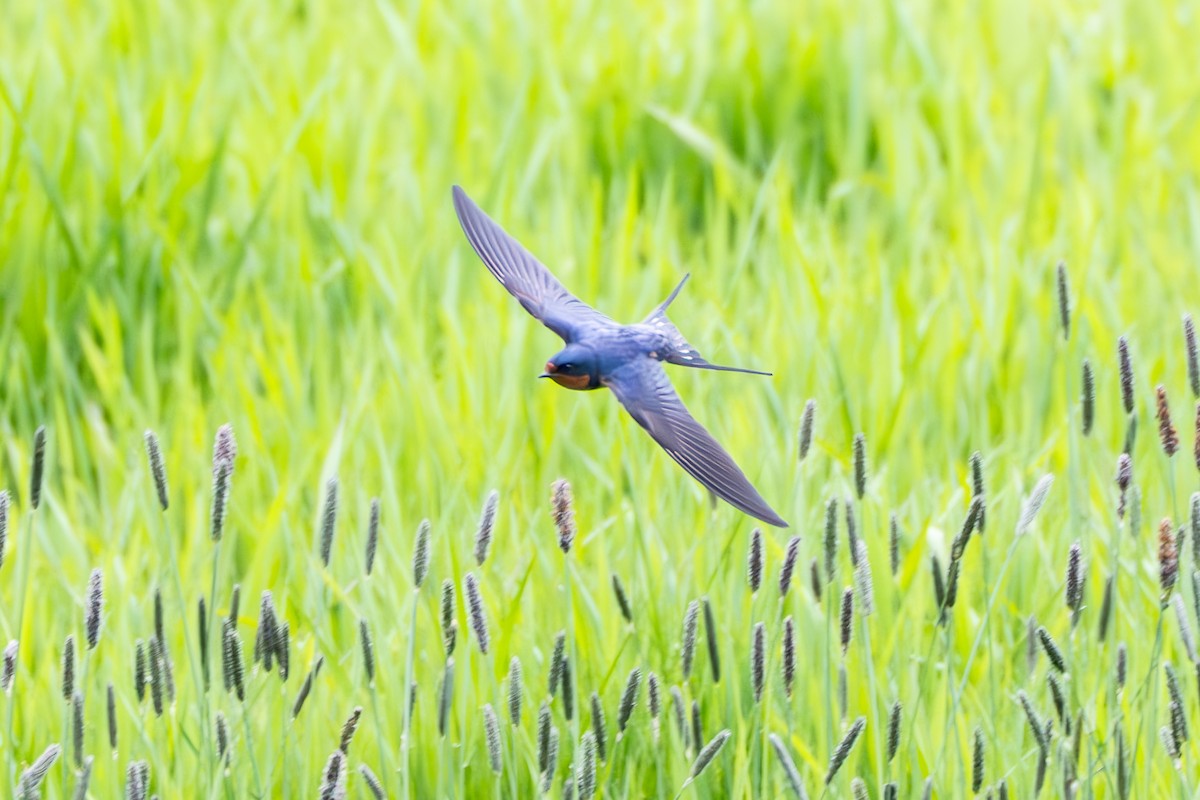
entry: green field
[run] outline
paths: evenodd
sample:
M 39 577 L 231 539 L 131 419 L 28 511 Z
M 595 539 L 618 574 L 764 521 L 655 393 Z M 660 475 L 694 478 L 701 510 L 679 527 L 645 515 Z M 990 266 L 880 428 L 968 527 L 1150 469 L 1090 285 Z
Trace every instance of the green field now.
M 599 797 L 767 798 L 793 791 L 774 733 L 810 797 L 901 796 L 970 797 L 980 742 L 980 792 L 1030 798 L 1044 769 L 1043 797 L 1200 797 L 1200 746 L 1171 733 L 1173 664 L 1178 721 L 1200 727 L 1194 647 L 1200 541 L 1192 425 L 1199 424 L 1180 318 L 1200 312 L 1200 92 L 1196 77 L 1196 3 L 888 2 L 633 3 L 413 2 L 18 2 L 6 4 L 0 29 L 0 486 L 11 493 L 0 578 L 0 642 L 17 641 L 12 683 L 0 699 L 0 754 L 6 798 L 49 745 L 63 746 L 38 789 L 45 798 L 79 797 L 80 766 L 91 756 L 88 798 L 138 796 L 142 760 L 159 798 L 316 797 L 351 712 L 363 713 L 342 768 L 349 797 L 371 797 L 360 764 L 377 774 L 388 797 L 535 797 L 540 787 L 538 713 L 544 700 L 558 740 L 548 796 L 586 797 L 595 691 L 607 721 L 606 760 L 595 765 Z M 752 594 L 746 565 L 755 522 L 709 497 L 603 392 L 569 393 L 535 377 L 560 344 L 493 280 L 465 240 L 450 202 L 457 182 L 585 299 L 621 321 L 639 321 L 690 271 L 671 318 L 710 360 L 774 371 L 771 379 L 671 368 L 678 391 L 792 528 L 766 529 L 763 586 Z M 1119 335 L 1131 344 L 1136 428 L 1128 515 L 1118 520 L 1117 459 L 1129 436 L 1116 359 Z M 288 678 L 253 662 L 264 590 L 289 628 Z M 238 439 L 222 539 L 213 543 L 214 436 L 228 422 Z M 165 676 L 138 699 L 134 652 L 155 638 L 155 590 L 161 595 Z M 235 583 L 245 702 L 226 690 L 220 655 Z M 568 555 L 559 550 L 550 492 L 559 477 L 571 482 L 578 535 Z M 951 559 L 975 492 L 969 458 L 981 453 L 986 525 Z M 1164 386 L 1183 445 L 1172 459 L 1159 447 L 1155 387 Z M 162 441 L 170 508 L 161 513 L 142 437 L 148 428 Z M 547 689 L 558 632 L 564 632 L 574 710 Z M 442 581 L 456 588 L 452 692 L 446 692 Z M 475 532 L 489 491 L 499 496 L 490 555 L 475 562 Z M 87 646 L 88 577 L 100 569 L 104 598 L 96 647 Z M 727 729 L 730 738 L 696 779 L 695 703 L 705 742 Z M 788 615 L 798 644 L 794 694 L 786 694 L 780 648 Z M 47 433 L 41 504 L 33 510 L 30 475 L 37 427 Z M 872 576 L 854 575 L 844 509 L 849 500 Z M 957 601 L 940 615 L 931 560 L 957 575 Z M 491 644 L 483 654 L 463 588 L 476 578 Z M 379 554 L 369 578 L 364 567 L 370 500 L 380 498 Z M 197 602 L 209 609 L 210 690 L 202 691 Z M 1076 612 L 1067 607 L 1067 563 L 1076 541 L 1085 575 Z M 1041 476 L 1055 476 L 1041 511 L 1018 536 L 1021 513 Z M 422 520 L 430 520 L 428 576 L 415 592 L 414 551 Z M 851 641 L 843 652 L 838 619 L 843 586 L 857 586 Z M 523 676 L 520 726 L 509 723 L 510 662 L 519 657 Z M 860 716 L 866 726 L 826 789 L 834 749 Z M 790 535 L 800 536 L 795 579 L 782 600 L 778 579 Z M 696 646 L 689 676 L 682 641 L 689 604 L 701 600 Z M 1164 599 L 1161 572 L 1181 526 L 1176 598 Z M 807 400 L 817 403 L 812 448 L 800 461 L 797 430 Z M 320 557 L 328 485 L 338 479 L 330 559 Z M 619 741 L 620 697 L 634 667 L 643 680 Z M 1083 361 L 1095 371 L 1094 425 L 1084 434 Z M 1064 338 L 1055 279 L 1061 261 L 1069 282 L 1070 334 Z M 491 767 L 484 704 L 498 715 L 500 774 Z M 63 651 L 74 636 L 76 697 L 63 697 Z M 762 698 L 753 687 L 754 626 L 763 622 Z M 866 440 L 865 493 L 857 497 L 852 441 Z M 1040 624 L 1063 654 L 1060 675 L 1033 633 Z M 895 756 L 888 759 L 888 709 L 902 704 Z M 296 719 L 292 707 L 317 659 L 324 662 Z M 837 500 L 836 553 L 827 551 L 824 518 Z M 373 683 L 360 645 L 363 621 L 373 642 Z M 632 625 L 621 616 L 613 575 L 630 596 Z M 650 716 L 648 672 L 659 682 L 660 718 Z M 892 514 L 900 537 L 896 571 L 888 564 Z M 229 743 L 225 765 L 217 758 L 217 714 Z M 1127 647 L 1126 684 L 1117 691 L 1119 645 Z M 863 580 L 873 582 L 873 614 L 864 616 Z M 118 741 L 109 743 L 109 685 Z M 672 688 L 689 718 L 680 730 Z

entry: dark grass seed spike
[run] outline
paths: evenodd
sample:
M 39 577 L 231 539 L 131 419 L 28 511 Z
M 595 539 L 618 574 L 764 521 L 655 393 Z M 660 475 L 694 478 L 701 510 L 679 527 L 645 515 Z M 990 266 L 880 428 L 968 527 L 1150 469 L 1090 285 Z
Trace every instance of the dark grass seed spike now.
M 1092 367 L 1089 361 L 1085 359 L 1082 366 L 1082 384 L 1081 395 L 1082 417 L 1082 432 L 1085 437 L 1090 435 L 1093 427 L 1095 414 L 1095 382 Z
M 618 738 L 625 733 L 637 703 L 641 682 L 641 667 L 634 667 L 629 675 L 619 703 L 617 720 L 618 724 Z
M 1171 418 L 1169 403 L 1165 387 L 1161 384 L 1156 387 L 1156 415 L 1158 422 L 1160 443 L 1164 453 L 1169 458 L 1174 456 L 1178 450 L 1180 442 L 1178 434 Z
M 70 701 L 74 694 L 75 680 L 75 640 L 73 635 L 68 635 L 64 642 L 62 661 L 62 695 L 65 700 Z
M 164 627 L 164 613 L 161 589 L 156 587 L 154 593 L 153 605 L 154 615 L 154 624 L 155 634 L 159 639 L 160 642 L 165 642 Z
M 690 676 L 693 667 L 699 608 L 699 603 L 693 600 L 689 604 L 684 618 L 681 650 L 682 672 L 685 682 Z
M 1123 691 L 1126 682 L 1127 672 L 1127 647 L 1123 642 L 1118 645 L 1115 668 L 1115 675 L 1118 691 Z
M 549 674 L 548 693 L 551 698 L 556 695 L 562 679 L 563 663 L 565 656 L 565 631 L 560 631 L 556 634 Z
M 731 736 L 730 730 L 724 729 L 716 734 L 700 751 L 692 765 L 689 781 L 700 777 L 716 757 Z
M 92 570 L 89 580 L 85 618 L 85 632 L 89 651 L 97 646 L 100 631 L 103 608 L 103 574 L 101 569 L 97 568 Z
M 777 734 L 771 733 L 768 738 L 777 756 L 792 794 L 799 800 L 808 800 L 808 796 L 798 769 L 786 746 Z
M 823 591 L 821 573 L 818 559 L 814 556 L 810 563 L 810 583 L 815 602 L 820 605 L 822 601 L 822 595 Z
M 1194 448 L 1193 453 L 1194 463 L 1198 470 L 1200 470 L 1200 401 L 1196 406 L 1194 430 Z
M 413 576 L 414 590 L 419 590 L 423 584 L 428 571 L 430 556 L 430 545 L 431 525 L 428 519 L 424 519 L 419 525 L 414 546 L 413 563 Z
M 759 622 L 754 624 L 751 653 L 751 682 L 756 704 L 761 701 L 765 685 L 765 629 L 763 623 Z
M 1179 702 L 1173 701 L 1169 705 L 1169 715 L 1171 731 L 1178 748 L 1182 749 L 1183 745 L 1189 740 L 1188 731 L 1185 713 L 1182 706 Z
M 853 457 L 856 497 L 861 501 L 865 494 L 868 475 L 868 468 L 865 435 L 860 432 L 855 435 L 853 442 Z
M 357 730 L 363 710 L 361 707 L 355 707 L 350 715 L 345 721 L 341 730 L 341 734 L 339 748 L 344 754 L 348 755 L 348 749 Z
M 972 499 L 980 497 L 981 503 L 978 524 L 979 533 L 984 533 L 986 526 L 986 497 L 983 473 L 983 459 L 980 451 L 974 451 L 970 458 L 970 464 L 972 479 Z
M 94 766 L 94 758 L 91 756 L 87 756 L 84 761 L 83 769 L 78 772 L 75 787 L 72 796 L 73 800 L 87 800 L 91 774 Z
M 549 766 L 549 757 L 550 731 L 552 723 L 551 711 L 548 703 L 544 700 L 539 708 L 537 728 L 537 749 L 539 774 L 545 774 Z
M 238 623 L 240 603 L 240 584 L 234 584 L 230 595 L 229 612 L 227 616 L 227 621 L 235 627 Z
M 633 618 L 632 611 L 626 591 L 618 575 L 614 572 L 611 577 L 615 597 L 617 601 L 619 610 L 622 616 L 628 624 L 633 624 Z
M 889 711 L 887 738 L 887 761 L 890 763 L 895 756 L 898 749 L 900 736 L 900 731 L 902 719 L 902 703 L 898 700 L 893 703 Z
M 277 633 L 275 658 L 278 664 L 278 672 L 281 682 L 286 682 L 288 678 L 290 669 L 290 635 L 288 622 L 285 620 L 280 623 Z
M 721 675 L 719 651 L 719 643 L 714 615 L 711 603 L 706 595 L 702 600 L 704 614 L 705 636 L 706 647 L 712 676 L 714 683 L 719 683 Z
M 307 674 L 295 701 L 293 705 L 291 716 L 293 720 L 297 718 L 313 688 L 314 682 L 323 664 L 323 656 L 318 656 L 313 666 Z
M 851 781 L 851 789 L 854 800 L 870 800 L 870 796 L 866 784 L 861 778 L 856 776 Z
M 1180 635 L 1180 639 L 1184 646 L 1189 661 L 1194 664 L 1200 662 L 1197 652 L 1196 644 L 1190 624 L 1188 620 L 1186 607 L 1181 593 L 1176 593 L 1172 599 Z
M 649 672 L 647 678 L 648 706 L 648 710 L 651 716 L 652 731 L 653 739 L 657 742 L 659 736 L 660 726 L 661 704 L 661 689 L 659 680 L 657 676 L 654 672 Z
M 487 558 L 493 536 L 499 496 L 497 492 L 493 490 L 487 496 L 481 514 L 481 518 L 476 532 L 474 550 L 474 555 L 477 566 L 482 567 Z
M 452 655 L 455 650 L 457 625 L 456 621 L 455 588 L 453 579 L 447 578 L 442 582 L 441 601 L 441 623 L 444 649 L 447 656 Z
M 494 775 L 500 775 L 503 768 L 499 723 L 494 710 L 490 704 L 484 704 L 483 713 L 485 732 L 485 736 L 490 766 Z
M 1066 606 L 1071 612 L 1072 628 L 1077 622 L 1082 605 L 1083 593 L 1083 567 L 1080 541 L 1075 541 L 1069 548 L 1065 587 L 1065 596 Z
M 50 744 L 42 753 L 28 768 L 21 773 L 18 784 L 18 795 L 31 799 L 40 797 L 40 785 L 57 759 L 61 751 L 61 746 L 57 744 Z
M 898 520 L 894 512 L 890 515 L 889 522 L 889 557 L 890 573 L 894 579 L 897 575 L 900 562 L 900 530 Z
M 827 504 L 824 530 L 823 545 L 825 573 L 826 580 L 829 584 L 833 583 L 836 577 L 837 528 L 837 498 L 830 498 Z
M 859 599 L 861 613 L 865 617 L 874 613 L 874 603 L 873 580 L 868 552 L 865 540 L 860 538 L 856 542 L 856 548 L 858 555 L 854 573 L 857 594 Z
M 336 476 L 332 476 L 326 481 L 324 499 L 321 515 L 319 538 L 320 556 L 323 565 L 328 568 L 330 563 L 336 526 L 339 484 Z
M 689 730 L 687 720 L 687 712 L 681 691 L 678 686 L 671 686 L 670 691 L 672 705 L 672 709 L 679 735 L 681 743 L 685 752 L 690 752 Z
M 116 714 L 116 709 L 115 692 L 113 684 L 109 682 L 106 689 L 106 703 L 107 719 L 110 750 L 115 756 L 118 743 L 118 722 Z
M 365 552 L 365 572 L 368 577 L 372 574 L 377 553 L 381 510 L 379 498 L 375 497 L 370 501 L 368 525 Z M 362 769 L 366 769 L 364 764 Z
M 1168 518 L 1164 518 L 1159 525 L 1159 545 L 1158 549 L 1159 575 L 1161 593 L 1161 603 L 1164 608 L 1175 585 L 1178 574 L 1178 554 L 1172 521 Z
M 1062 686 L 1054 672 L 1047 672 L 1047 682 L 1050 690 L 1051 698 L 1060 722 L 1066 724 L 1068 720 L 1065 707 L 1066 703 Z
M 598 758 L 601 763 L 607 763 L 607 729 L 605 717 L 601 701 L 597 693 L 593 692 L 590 697 L 592 728 Z
M 798 437 L 798 460 L 802 462 L 806 459 L 812 445 L 816 408 L 816 401 L 810 398 L 805 404 L 800 423 Z
M 1122 397 L 1122 402 L 1126 415 L 1132 415 L 1134 411 L 1134 377 L 1128 339 L 1126 336 L 1121 336 L 1118 341 L 1118 353 L 1120 382 Z
M 1181 755 L 1180 748 L 1180 744 L 1176 739 L 1173 732 L 1169 726 L 1162 726 L 1159 732 L 1165 751 L 1173 762 L 1179 762 Z
M 75 692 L 71 704 L 73 762 L 77 769 L 82 768 L 84 753 L 84 718 L 83 697 L 80 692 Z
M 752 594 L 756 593 L 761 586 L 764 564 L 764 553 L 763 534 L 761 529 L 756 527 L 752 530 L 747 559 L 747 579 Z
M 843 659 L 847 653 L 851 638 L 853 623 L 853 589 L 848 586 L 843 590 L 840 608 L 840 641 Z
M 1037 630 L 1037 635 L 1041 645 L 1052 667 L 1059 673 L 1065 673 L 1066 669 L 1065 659 L 1060 649 L 1057 644 L 1044 626 L 1039 626 Z
M 787 543 L 784 559 L 781 566 L 779 580 L 779 588 L 780 596 L 786 598 L 794 575 L 799 555 L 801 541 L 799 536 L 792 536 Z
M 1065 262 L 1059 261 L 1056 269 L 1058 306 L 1064 341 L 1068 340 L 1070 335 L 1070 318 L 1071 314 L 1069 284 Z
M 210 536 L 213 542 L 221 541 L 224 530 L 226 518 L 232 470 L 232 461 L 221 460 L 214 465 L 214 471 L 212 495 L 212 502 L 210 514 Z
M 957 598 L 961 561 L 952 559 L 947 570 L 945 590 L 945 607 L 947 610 L 951 609 L 955 606 Z
M 34 438 L 32 464 L 30 480 L 30 496 L 32 509 L 37 510 L 40 506 L 43 483 L 45 463 L 46 433 L 44 426 L 40 426 L 35 430 Z
M 937 608 L 939 625 L 944 620 L 945 616 L 946 598 L 945 585 L 940 561 L 935 553 L 931 557 L 931 571 L 933 580 L 935 603 Z
M 343 800 L 346 796 L 346 754 L 338 748 L 330 756 L 322 773 L 322 782 L 319 793 L 320 800 Z
M 10 499 L 8 490 L 0 490 L 0 566 L 2 568 L 6 547 L 9 519 L 9 507 Z
M 438 713 L 438 728 L 439 736 L 445 737 L 448 729 L 449 715 L 453 700 L 454 682 L 454 661 L 453 657 L 448 657 L 445 664 L 439 696 Z
M 522 671 L 520 659 L 513 655 L 508 675 L 508 708 L 510 723 L 515 727 L 519 727 L 521 722 L 521 712 L 523 696 Z
M 565 718 L 569 721 L 573 720 L 574 712 L 575 687 L 574 686 L 571 662 L 569 656 L 564 655 L 561 662 L 561 683 L 563 707 L 563 711 Z
M 145 646 L 142 639 L 137 639 L 135 645 L 135 671 L 134 676 L 135 688 L 139 703 L 144 701 L 147 682 L 147 670 Z
M 790 615 L 784 619 L 784 630 L 782 642 L 782 677 L 786 696 L 790 699 L 793 693 L 796 669 L 795 625 Z
M 148 649 L 149 671 L 149 684 L 154 711 L 157 717 L 161 717 L 164 709 L 164 680 L 162 672 L 162 664 L 161 645 L 155 636 L 151 636 Z M 231 689 L 233 685 L 227 677 L 227 691 Z
M 858 563 L 857 534 L 857 525 L 853 502 L 850 498 L 846 498 L 844 504 L 847 533 L 848 550 L 850 557 L 852 567 L 857 567 Z
M 211 681 L 208 632 L 207 623 L 207 610 L 204 597 L 200 597 L 198 603 L 198 612 L 197 617 L 199 650 L 203 688 L 206 693 L 210 687 Z M 142 700 L 142 692 L 139 690 L 139 700 Z
M 1183 325 L 1189 385 L 1195 399 L 1200 400 L 1200 350 L 1197 343 L 1197 336 L 1194 322 L 1190 314 L 1184 314 L 1183 319 Z
M 824 783 L 827 787 L 831 783 L 849 755 L 856 741 L 865 728 L 866 724 L 866 718 L 861 716 L 856 719 L 836 746 L 830 760 Z
M 572 491 L 570 483 L 564 479 L 557 479 L 552 486 L 552 514 L 557 532 L 559 549 L 565 554 L 569 554 L 576 535 L 576 526 L 573 508 Z
M 245 698 L 244 668 L 242 657 L 242 645 L 236 626 L 227 620 L 224 627 L 223 638 L 223 666 L 227 690 L 232 690 L 240 702 L 244 702 Z
M 560 734 L 557 726 L 551 725 L 548 732 L 547 755 L 547 766 L 543 773 L 542 793 L 548 793 L 551 787 L 557 770 Z
M 367 676 L 368 685 L 373 685 L 375 680 L 375 666 L 374 649 L 368 623 L 364 617 L 359 619 L 360 640 L 364 669 Z
M 691 706 L 691 724 L 690 735 L 693 746 L 697 751 L 702 747 L 705 740 L 703 729 L 703 723 L 700 706 L 698 700 L 693 699 Z
M 164 463 L 160 446 L 157 436 L 153 431 L 148 429 L 144 433 L 144 440 L 150 469 L 157 497 L 161 510 L 166 511 L 169 506 L 169 492 Z
M 464 577 L 464 584 L 468 610 L 468 617 L 473 635 L 481 653 L 485 656 L 489 650 L 489 634 L 485 611 L 480 593 L 478 582 L 473 573 L 467 573 Z
M 579 756 L 580 760 L 575 775 L 575 783 L 580 800 L 591 800 L 595 796 L 597 775 L 596 754 L 596 745 L 593 733 L 587 730 L 582 736 Z
M 386 795 L 383 786 L 380 780 L 370 768 L 366 764 L 359 765 L 359 771 L 372 797 L 376 800 L 386 800 Z

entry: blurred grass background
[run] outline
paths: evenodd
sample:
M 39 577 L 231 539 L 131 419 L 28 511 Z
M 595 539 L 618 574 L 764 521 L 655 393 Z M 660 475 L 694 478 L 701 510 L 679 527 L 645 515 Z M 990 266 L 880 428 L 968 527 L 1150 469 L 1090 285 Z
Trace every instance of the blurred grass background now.
M 777 690 L 758 714 L 746 678 L 750 623 L 764 619 L 778 637 L 778 601 L 746 592 L 743 557 L 752 521 L 717 507 L 603 393 L 571 396 L 533 379 L 559 343 L 514 304 L 471 253 L 453 216 L 448 187 L 458 182 L 583 298 L 626 322 L 642 318 L 687 270 L 694 274 L 671 316 L 708 358 L 775 371 L 767 380 L 673 370 L 681 394 L 803 539 L 801 564 L 818 555 L 825 499 L 850 492 L 850 439 L 865 432 L 872 470 L 860 526 L 876 567 L 875 689 L 867 688 L 862 653 L 850 652 L 850 719 L 899 699 L 918 708 L 891 776 L 910 795 L 931 772 L 943 797 L 967 792 L 971 728 L 982 725 L 989 741 L 989 778 L 1032 789 L 1033 743 L 1013 694 L 1023 685 L 1049 714 L 1044 684 L 1024 673 L 1025 618 L 1034 613 L 1059 637 L 1068 634 L 1060 590 L 1068 543 L 1083 541 L 1093 607 L 1111 566 L 1115 459 L 1126 433 L 1114 362 L 1117 335 L 1132 337 L 1142 426 L 1134 461 L 1148 520 L 1183 519 L 1196 476 L 1185 453 L 1168 466 L 1153 443 L 1152 386 L 1167 385 L 1184 430 L 1191 426 L 1179 315 L 1200 309 L 1200 92 L 1194 76 L 1195 3 L 630 3 L 117 3 L 9 3 L 0 32 L 0 436 L 0 483 L 15 492 L 0 616 L 5 637 L 20 640 L 14 756 L 23 765 L 64 734 L 56 674 L 64 635 L 81 630 L 88 572 L 103 567 L 108 595 L 105 629 L 88 678 L 88 752 L 105 751 L 103 682 L 114 681 L 121 707 L 121 759 L 96 758 L 94 795 L 110 796 L 130 758 L 148 758 L 160 796 L 211 785 L 197 742 L 206 736 L 185 661 L 181 609 L 172 604 L 180 703 L 171 725 L 138 708 L 130 677 L 133 638 L 148 637 L 154 585 L 175 602 L 140 436 L 148 426 L 163 438 L 188 603 L 209 587 L 209 450 L 217 425 L 231 421 L 240 441 L 221 595 L 242 584 L 244 630 L 252 632 L 259 591 L 273 589 L 297 649 L 287 705 L 316 652 L 328 663 L 288 747 L 281 747 L 274 679 L 258 676 L 249 711 L 260 763 L 313 793 L 337 728 L 356 704 L 369 709 L 351 757 L 397 780 L 406 628 L 412 539 L 421 518 L 434 524 L 432 582 L 419 597 L 413 787 L 425 797 L 437 791 L 436 684 L 442 668 L 436 583 L 469 570 L 473 531 L 486 492 L 501 492 L 497 542 L 482 575 L 496 652 L 460 679 L 451 744 L 467 797 L 491 789 L 478 706 L 499 701 L 509 657 L 520 655 L 537 705 L 555 631 L 568 625 L 547 497 L 555 477 L 573 482 L 582 541 L 572 556 L 580 697 L 596 689 L 612 702 L 634 664 L 679 682 L 679 628 L 687 601 L 708 594 L 717 611 L 728 673 L 719 687 L 692 678 L 710 731 L 731 727 L 734 745 L 694 789 L 702 796 L 768 796 L 783 789 L 774 764 L 764 778 L 759 724 L 788 735 L 811 791 L 819 787 L 840 723 L 826 689 L 827 613 L 804 591 L 790 595 L 804 654 L 792 711 Z M 961 708 L 948 725 L 944 668 L 926 562 L 946 550 L 970 499 L 967 456 L 978 448 L 985 458 L 991 526 L 981 545 L 995 577 L 1023 496 L 1043 472 L 1060 476 L 1038 532 L 1019 548 L 990 628 L 996 657 L 975 663 Z M 1148 675 L 1158 596 L 1155 546 L 1145 530 L 1122 555 L 1114 638 L 1088 644 L 1076 683 L 1090 721 L 1088 791 L 1111 797 L 1109 710 L 1088 692 L 1109 678 L 1115 639 L 1130 641 L 1132 676 Z M 691 761 L 668 737 L 661 757 L 643 730 L 615 761 L 606 796 L 674 794 Z M 967 562 L 951 647 L 961 669 L 987 601 L 979 562 Z M 1170 763 L 1156 747 L 1161 716 L 1131 730 L 1143 793 L 1176 791 Z M 26 496 L 33 429 L 49 429 L 46 513 L 30 549 Z M 316 559 L 315 530 L 325 478 L 342 480 L 338 537 L 329 571 Z M 877 718 L 831 793 L 847 797 L 853 773 L 881 792 Z M 381 572 L 364 584 L 361 561 L 368 498 L 383 498 Z M 370 708 L 356 646 L 360 615 L 375 626 L 381 708 Z M 1098 421 L 1090 439 L 1077 435 L 1081 359 L 1097 367 Z M 1071 274 L 1075 329 L 1064 344 L 1057 323 L 1053 265 L 1061 258 Z M 795 429 L 806 398 L 819 404 L 815 454 L 797 467 Z M 615 570 L 635 597 L 637 628 L 629 643 L 608 583 Z M 902 571 L 888 577 L 886 524 L 894 510 L 904 531 Z M 25 630 L 17 631 L 15 563 L 33 559 Z M 253 786 L 241 740 L 230 780 L 240 797 Z M 768 569 L 777 570 L 787 536 L 768 530 Z M 59 798 L 74 784 L 55 768 L 46 790 Z M 1132 721 L 1147 698 L 1126 695 Z M 1169 629 L 1166 655 L 1185 659 Z M 533 759 L 528 726 L 517 750 Z

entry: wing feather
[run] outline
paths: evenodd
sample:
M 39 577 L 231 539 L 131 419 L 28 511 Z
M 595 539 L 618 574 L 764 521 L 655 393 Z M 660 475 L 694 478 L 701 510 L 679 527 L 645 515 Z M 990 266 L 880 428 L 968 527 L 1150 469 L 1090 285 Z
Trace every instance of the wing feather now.
M 703 485 L 734 507 L 766 523 L 780 527 L 788 527 L 786 522 L 767 504 L 726 451 L 687 410 L 658 360 L 644 358 L 627 364 L 614 371 L 604 382 L 630 414 L 670 456 Z
M 579 299 L 565 288 L 543 264 L 476 205 L 460 187 L 454 186 L 452 191 L 455 210 L 468 241 L 492 274 L 521 304 L 527 311 L 568 343 L 573 342 L 589 326 L 610 326 L 616 323 Z

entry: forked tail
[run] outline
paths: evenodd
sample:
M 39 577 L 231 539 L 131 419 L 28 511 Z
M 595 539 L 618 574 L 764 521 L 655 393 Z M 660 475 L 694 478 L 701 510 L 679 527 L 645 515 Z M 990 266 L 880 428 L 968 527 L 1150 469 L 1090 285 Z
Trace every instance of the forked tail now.
M 703 369 L 769 376 L 773 373 L 757 370 L 714 364 L 703 358 L 696 349 L 689 344 L 678 329 L 666 315 L 667 309 L 677 296 L 691 275 L 687 273 L 667 298 L 642 322 L 666 334 L 670 341 L 670 349 L 662 360 L 672 364 Z

